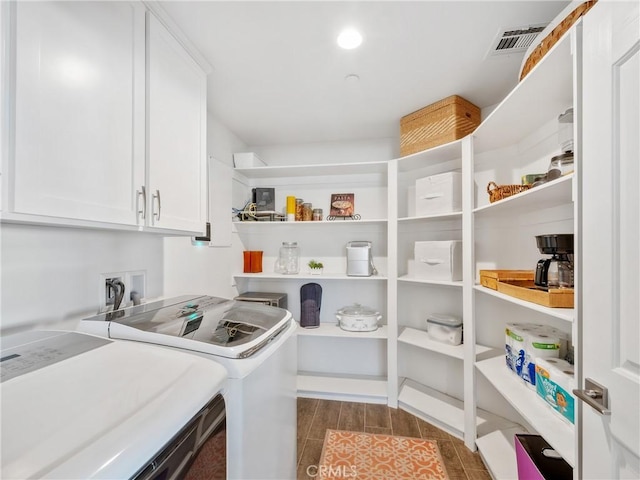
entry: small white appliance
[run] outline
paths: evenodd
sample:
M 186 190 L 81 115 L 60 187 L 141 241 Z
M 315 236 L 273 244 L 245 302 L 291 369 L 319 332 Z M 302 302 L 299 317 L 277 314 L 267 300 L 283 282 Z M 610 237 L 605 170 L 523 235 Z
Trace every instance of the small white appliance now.
M 371 242 L 367 241 L 352 241 L 347 243 L 347 276 L 372 276 L 374 272 L 373 260 L 371 248 Z
M 161 300 L 86 319 L 81 322 L 80 329 L 112 338 L 150 343 L 192 353 L 223 365 L 227 370 L 229 378 L 225 394 L 227 422 L 227 473 L 229 479 L 291 479 L 296 477 L 296 414 L 297 345 L 295 336 L 296 324 L 287 310 L 275 307 L 208 296 L 192 295 Z
M 223 456 L 212 462 L 211 451 L 224 451 L 224 403 L 221 396 L 227 375 L 221 366 L 194 356 L 146 345 L 111 340 L 77 332 L 29 331 L 1 338 L 0 378 L 2 455 L 0 478 L 9 479 L 43 478 L 72 479 L 145 479 L 183 478 L 200 461 L 200 453 L 207 452 L 208 478 L 224 479 L 225 461 Z

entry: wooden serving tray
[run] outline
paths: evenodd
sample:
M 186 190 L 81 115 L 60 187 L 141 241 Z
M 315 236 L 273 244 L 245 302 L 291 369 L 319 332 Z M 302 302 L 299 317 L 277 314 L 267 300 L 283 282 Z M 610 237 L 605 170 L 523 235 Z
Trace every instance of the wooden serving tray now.
M 507 295 L 548 307 L 557 308 L 574 308 L 574 289 L 550 289 L 546 291 L 538 289 L 532 280 L 502 280 L 497 282 L 497 291 Z
M 510 280 L 527 280 L 534 281 L 534 270 L 479 270 L 481 285 L 494 290 L 498 290 L 498 282 Z

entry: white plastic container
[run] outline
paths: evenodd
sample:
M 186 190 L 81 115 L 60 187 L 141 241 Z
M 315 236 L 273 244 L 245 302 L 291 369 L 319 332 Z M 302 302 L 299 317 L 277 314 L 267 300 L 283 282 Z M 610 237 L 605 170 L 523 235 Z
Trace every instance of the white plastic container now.
M 414 249 L 414 257 L 415 261 L 411 266 L 411 270 L 410 275 L 427 280 L 444 281 L 458 281 L 462 280 L 462 241 L 421 241 L 415 242 Z
M 462 344 L 463 328 L 463 324 L 461 319 L 452 315 L 442 314 L 431 314 L 427 319 L 427 333 L 430 338 L 436 341 L 454 346 Z
M 416 216 L 424 216 L 457 212 L 461 211 L 462 207 L 461 198 L 461 189 L 462 175 L 458 172 L 447 172 L 445 173 L 417 179 L 415 186 L 416 198 L 415 202 L 416 206 Z

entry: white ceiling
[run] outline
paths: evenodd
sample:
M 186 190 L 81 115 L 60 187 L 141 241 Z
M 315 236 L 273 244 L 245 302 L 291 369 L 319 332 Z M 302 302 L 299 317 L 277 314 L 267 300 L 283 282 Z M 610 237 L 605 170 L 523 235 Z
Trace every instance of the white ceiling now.
M 569 1 L 376 1 L 370 2 L 286 1 L 173 1 L 159 2 L 214 68 L 208 79 L 208 110 L 249 146 L 398 137 L 400 117 L 449 95 L 458 94 L 482 108 L 497 104 L 516 84 L 524 53 L 499 56 L 486 56 L 500 28 L 532 25 L 551 22 Z M 365 38 L 360 48 L 348 51 L 338 48 L 334 39 L 345 26 L 356 26 Z M 356 73 L 361 79 L 354 83 L 345 81 L 345 75 Z

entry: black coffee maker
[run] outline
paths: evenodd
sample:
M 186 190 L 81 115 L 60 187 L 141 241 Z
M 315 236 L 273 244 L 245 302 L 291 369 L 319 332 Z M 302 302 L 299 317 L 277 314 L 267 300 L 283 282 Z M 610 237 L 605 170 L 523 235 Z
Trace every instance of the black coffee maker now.
M 573 265 L 573 234 L 549 234 L 536 236 L 536 240 L 537 246 L 540 252 L 547 255 L 552 255 L 551 258 L 546 258 L 540 259 L 537 263 L 534 282 L 536 286 L 543 289 L 554 288 L 573 288 L 574 284 Z

